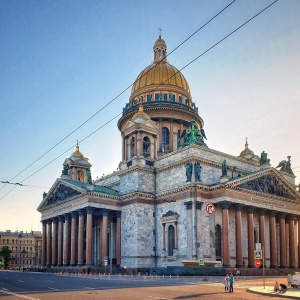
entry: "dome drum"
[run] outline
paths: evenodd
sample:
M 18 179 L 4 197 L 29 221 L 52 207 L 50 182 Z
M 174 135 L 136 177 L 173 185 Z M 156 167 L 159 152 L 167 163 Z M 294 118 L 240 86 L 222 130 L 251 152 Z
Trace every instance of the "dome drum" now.
M 125 106 L 123 109 L 123 115 L 127 114 L 129 112 L 137 110 L 140 103 L 142 103 L 145 108 L 156 106 L 167 106 L 174 107 L 194 112 L 194 113 L 198 114 L 198 107 L 187 98 L 183 98 L 183 96 L 179 95 L 181 96 L 176 97 L 176 95 L 172 93 L 157 93 L 153 94 L 149 94 L 142 96 L 142 95 L 135 99 L 131 99 Z
M 188 124 L 194 119 L 201 129 L 204 125 L 203 119 L 198 115 L 198 108 L 196 107 L 194 108 L 178 102 L 167 103 L 163 101 L 157 101 L 155 102 L 143 102 L 143 109 L 151 119 L 155 120 L 159 118 L 172 118 L 184 121 Z M 118 120 L 118 127 L 121 131 L 122 126 L 126 123 L 126 120 L 130 119 L 138 109 L 140 103 L 136 103 L 131 105 L 127 104 L 123 109 L 123 113 L 122 117 Z

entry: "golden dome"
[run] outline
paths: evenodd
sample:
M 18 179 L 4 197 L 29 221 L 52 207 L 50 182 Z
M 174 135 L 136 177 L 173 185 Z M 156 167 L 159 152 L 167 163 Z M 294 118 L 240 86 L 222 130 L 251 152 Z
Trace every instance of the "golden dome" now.
M 190 96 L 190 91 L 189 86 L 185 78 L 179 70 L 173 66 L 165 61 L 161 61 L 160 63 L 156 64 L 154 63 L 145 68 L 138 76 L 132 88 L 131 94 L 136 94 L 137 91 L 145 87 L 150 86 L 156 86 L 152 88 L 154 88 L 160 85 L 160 90 L 164 88 L 164 86 L 171 85 L 179 88 L 184 90 Z
M 145 93 L 168 91 L 173 92 L 181 93 L 185 97 L 191 100 L 190 89 L 188 84 L 185 78 L 181 72 L 176 68 L 172 65 L 167 62 L 167 46 L 165 42 L 161 37 L 160 34 L 158 39 L 155 43 L 153 47 L 154 55 L 154 62 L 150 65 L 145 68 L 138 76 L 135 82 L 132 87 L 130 99 L 131 99 Z
M 83 155 L 79 150 L 79 144 L 77 140 L 76 151 L 72 153 L 72 156 L 79 157 L 85 157 Z

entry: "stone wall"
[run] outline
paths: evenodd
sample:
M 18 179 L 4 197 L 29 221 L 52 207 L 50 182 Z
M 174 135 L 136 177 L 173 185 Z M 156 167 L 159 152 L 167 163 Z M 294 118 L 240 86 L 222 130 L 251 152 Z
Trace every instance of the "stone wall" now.
M 154 226 L 153 209 L 153 205 L 133 204 L 123 208 L 122 213 L 122 222 L 121 226 L 122 230 L 121 245 L 122 245 L 121 262 L 122 266 L 131 267 L 150 267 L 154 265 L 154 236 L 153 232 Z
M 139 191 L 139 192 L 154 193 L 154 183 L 155 185 L 153 171 L 151 172 L 143 172 L 143 170 L 133 169 L 132 172 L 128 172 L 120 176 L 120 186 L 119 190 L 121 195 L 123 194 L 127 194 L 127 193 Z

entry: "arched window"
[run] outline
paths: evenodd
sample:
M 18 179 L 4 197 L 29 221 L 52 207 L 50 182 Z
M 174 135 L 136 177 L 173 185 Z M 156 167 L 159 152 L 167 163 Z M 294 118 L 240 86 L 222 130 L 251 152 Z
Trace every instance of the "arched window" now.
M 168 256 L 173 256 L 173 251 L 175 247 L 175 232 L 173 224 L 172 226 L 171 224 L 168 228 Z
M 222 256 L 222 246 L 221 231 L 221 227 L 220 225 L 216 225 L 215 228 L 215 250 L 217 258 L 218 256 Z
M 135 146 L 135 139 L 136 138 L 132 137 L 130 143 L 130 153 L 132 158 L 135 154 L 134 152 Z
M 149 136 L 148 138 L 147 136 L 143 138 L 143 155 L 146 159 L 146 157 L 150 157 L 151 152 L 150 145 L 150 141 Z
M 169 132 L 168 128 L 164 127 L 162 129 L 162 152 L 164 153 L 168 153 L 169 151 Z
M 81 182 L 84 182 L 84 174 L 82 170 L 79 170 L 77 173 L 77 180 Z M 28 244 L 28 241 L 27 242 Z

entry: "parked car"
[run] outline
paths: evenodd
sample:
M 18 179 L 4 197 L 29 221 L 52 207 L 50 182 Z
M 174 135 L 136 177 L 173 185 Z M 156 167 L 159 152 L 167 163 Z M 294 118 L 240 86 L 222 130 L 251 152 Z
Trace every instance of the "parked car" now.
M 292 278 L 291 283 L 291 287 L 296 288 L 300 288 L 300 274 L 298 273 L 297 273 L 293 275 Z

